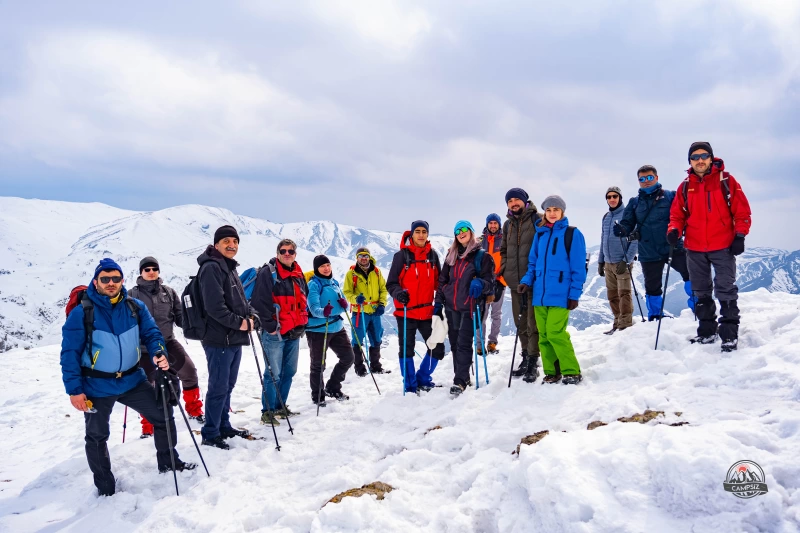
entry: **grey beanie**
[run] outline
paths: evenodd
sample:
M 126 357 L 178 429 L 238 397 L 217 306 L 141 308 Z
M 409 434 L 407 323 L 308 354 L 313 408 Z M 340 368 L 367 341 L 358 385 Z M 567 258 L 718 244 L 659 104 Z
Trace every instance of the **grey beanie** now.
M 141 273 L 144 268 L 148 266 L 155 266 L 156 268 L 160 268 L 157 260 L 153 256 L 149 256 L 142 259 L 139 264 L 139 272 Z
M 612 186 L 608 188 L 606 192 L 606 194 L 607 196 L 609 192 L 616 192 L 618 195 L 619 193 L 620 199 L 622 196 L 622 192 L 620 188 L 616 186 Z
M 566 211 L 566 204 L 561 197 L 556 195 L 553 195 L 548 197 L 542 202 L 541 206 L 542 210 L 546 210 L 548 207 L 552 207 L 561 209 L 562 211 Z

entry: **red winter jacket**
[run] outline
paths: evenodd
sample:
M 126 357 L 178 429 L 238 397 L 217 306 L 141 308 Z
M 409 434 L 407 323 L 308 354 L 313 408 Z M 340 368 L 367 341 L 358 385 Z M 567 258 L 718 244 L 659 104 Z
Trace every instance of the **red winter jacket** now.
M 407 305 L 407 318 L 421 320 L 431 320 L 433 313 L 433 301 L 438 282 L 441 265 L 437 254 L 432 249 L 429 241 L 422 249 L 411 242 L 411 231 L 406 231 L 403 235 L 401 240 L 400 251 L 394 255 L 392 263 L 387 279 L 386 286 L 389 293 L 395 300 L 395 317 L 403 317 L 404 310 L 403 305 L 396 300 L 398 294 L 404 290 L 408 291 L 410 299 Z
M 696 175 L 691 168 L 687 171 L 689 175 L 684 183 L 688 182 L 687 198 L 688 205 L 684 202 L 683 183 L 679 186 L 670 210 L 670 223 L 666 232 L 676 229 L 685 234 L 684 245 L 687 250 L 698 252 L 708 252 L 721 250 L 730 247 L 736 234 L 748 235 L 751 224 L 751 212 L 749 203 L 739 184 L 734 177 L 724 172 L 724 161 L 715 157 L 711 172 L 702 178 Z M 729 209 L 720 181 L 726 178 L 729 185 L 731 205 Z
M 296 327 L 307 325 L 308 321 L 307 299 L 308 289 L 305 277 L 299 265 L 295 262 L 290 270 L 273 257 L 268 264 L 261 268 L 258 274 L 251 299 L 251 304 L 258 314 L 264 330 L 270 333 L 275 333 L 277 318 L 280 323 L 280 332 L 283 336 Z M 280 305 L 279 315 L 276 315 L 274 304 Z M 276 278 L 273 282 L 272 268 L 276 274 Z

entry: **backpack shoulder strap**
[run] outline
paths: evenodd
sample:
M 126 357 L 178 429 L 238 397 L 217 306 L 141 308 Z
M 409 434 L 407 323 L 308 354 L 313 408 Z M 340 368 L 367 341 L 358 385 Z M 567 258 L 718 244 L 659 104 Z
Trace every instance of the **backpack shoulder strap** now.
M 572 226 L 568 226 L 565 232 L 564 242 L 567 255 L 568 260 L 569 258 L 572 244 L 576 227 Z
M 731 193 L 729 181 L 730 174 L 726 171 L 721 174 L 720 179 L 720 185 L 725 199 L 729 209 L 731 209 Z
M 680 191 L 681 196 L 682 194 L 684 204 L 683 205 L 683 209 L 685 213 L 689 214 L 688 207 L 688 195 L 689 179 L 687 178 L 679 185 Z
M 474 263 L 475 277 L 479 277 L 481 269 L 482 263 L 483 258 L 485 254 L 485 250 L 479 248 L 475 254 Z
M 140 318 L 139 313 L 140 310 L 137 304 L 131 298 L 127 297 L 126 298 L 126 303 L 131 312 L 136 319 L 138 324 Z
M 91 357 L 91 352 L 93 345 L 94 317 L 94 305 L 90 298 L 84 293 L 80 302 L 84 312 L 83 323 L 86 336 L 86 347 Z

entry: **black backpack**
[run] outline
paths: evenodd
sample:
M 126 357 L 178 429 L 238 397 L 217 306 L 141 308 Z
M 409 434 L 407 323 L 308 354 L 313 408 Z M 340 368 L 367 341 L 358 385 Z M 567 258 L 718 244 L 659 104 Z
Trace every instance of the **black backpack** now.
M 184 337 L 188 339 L 202 341 L 206 333 L 207 325 L 207 320 L 198 279 L 200 268 L 197 275 L 190 277 L 189 283 L 184 290 L 181 296 L 181 308 Z

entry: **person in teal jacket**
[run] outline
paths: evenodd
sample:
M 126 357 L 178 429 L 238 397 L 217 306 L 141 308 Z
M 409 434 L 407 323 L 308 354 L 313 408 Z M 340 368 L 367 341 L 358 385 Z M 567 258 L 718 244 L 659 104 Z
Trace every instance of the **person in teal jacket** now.
M 349 306 L 337 281 L 332 278 L 332 268 L 329 260 L 324 254 L 314 257 L 314 274 L 308 281 L 308 304 L 309 318 L 306 330 L 311 362 L 310 371 L 310 382 L 312 393 L 312 402 L 325 406 L 325 395 L 342 402 L 350 398 L 342 392 L 341 385 L 349 369 L 353 364 L 355 356 L 349 339 L 344 329 L 342 313 L 346 313 Z M 329 347 L 339 358 L 324 389 L 320 390 L 323 370 L 323 359 Z
M 565 215 L 566 205 L 560 196 L 549 196 L 541 205 L 545 211 L 544 218 L 537 223 L 536 234 L 530 252 L 527 272 L 520 282 L 518 293 L 530 292 L 540 337 L 539 344 L 545 376 L 543 383 L 578 384 L 582 379 L 580 368 L 569 334 L 566 329 L 570 311 L 577 308 L 587 275 L 585 266 L 586 248 L 584 236 L 576 227 L 569 231 L 572 235 L 569 250 L 565 243 L 569 222 Z

